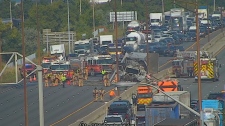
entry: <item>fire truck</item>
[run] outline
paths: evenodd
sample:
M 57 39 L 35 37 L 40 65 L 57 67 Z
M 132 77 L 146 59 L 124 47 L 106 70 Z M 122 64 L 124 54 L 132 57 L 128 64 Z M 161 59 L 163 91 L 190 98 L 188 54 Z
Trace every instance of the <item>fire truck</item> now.
M 105 71 L 110 73 L 112 70 L 112 66 L 115 61 L 113 59 L 110 55 L 97 55 L 95 56 L 90 56 L 85 58 L 85 65 L 87 68 L 89 72 L 89 75 L 94 76 L 97 74 L 101 74 L 101 72 L 104 68 Z
M 51 61 L 50 69 L 53 75 L 56 74 L 62 74 L 66 75 L 67 79 L 72 79 L 72 77 L 74 73 L 74 72 L 71 68 L 70 62 L 68 61 L 57 60 L 52 62 Z
M 196 51 L 179 51 L 176 53 L 176 57 L 172 62 L 172 77 L 177 77 L 175 78 L 184 77 L 194 77 L 194 72 L 193 67 L 194 69 L 193 65 L 194 61 L 196 58 Z
M 200 64 L 201 72 L 200 70 L 201 76 L 201 80 L 212 80 L 214 82 L 219 80 L 219 68 L 220 66 L 217 59 L 215 58 L 200 58 Z M 195 60 L 194 65 L 195 80 L 197 83 L 198 75 L 198 71 L 197 60 L 196 62 Z
M 58 60 L 56 59 L 58 58 L 54 56 L 51 56 L 47 57 L 43 57 L 42 60 L 42 64 L 41 65 L 43 69 L 43 73 L 47 73 L 50 68 L 51 62 Z

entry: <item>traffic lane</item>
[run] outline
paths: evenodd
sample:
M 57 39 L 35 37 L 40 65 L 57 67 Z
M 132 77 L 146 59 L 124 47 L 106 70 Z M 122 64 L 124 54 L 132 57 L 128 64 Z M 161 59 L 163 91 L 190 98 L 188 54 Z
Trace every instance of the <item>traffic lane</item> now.
M 196 43 L 196 42 L 192 43 L 186 43 L 184 44 L 184 48 L 188 50 L 186 51 L 195 51 L 197 50 Z M 167 68 L 171 67 L 171 62 L 161 61 L 162 62 L 158 64 L 163 64 L 163 66 L 159 67 L 159 71 L 161 71 Z M 213 38 L 219 34 L 220 34 L 221 30 L 221 29 L 218 30 L 213 32 L 208 36 L 210 36 L 209 38 L 210 42 Z M 204 45 L 208 43 L 208 37 L 206 36 L 205 38 L 201 38 L 200 41 L 200 48 L 204 46 Z M 171 60 L 167 60 L 168 61 L 172 61 L 173 58 L 169 59 Z M 167 59 L 163 59 L 165 60 Z
M 47 101 L 54 101 L 49 103 L 45 103 L 45 109 L 48 110 L 52 108 L 56 103 L 53 102 L 55 101 L 61 102 L 60 101 L 60 100 L 56 98 L 65 99 L 67 99 L 61 95 L 62 93 L 57 93 L 62 91 L 60 91 L 60 88 L 63 89 L 60 87 L 52 87 L 50 88 L 44 88 L 44 102 Z M 11 90 L 14 92 L 19 92 L 19 95 L 17 93 L 9 95 L 11 94 L 7 95 L 10 96 L 14 95 L 16 98 L 18 100 L 13 100 L 14 102 L 7 103 L 5 107 L 1 107 L 0 109 L 2 113 L 0 115 L 4 116 L 5 115 L 9 115 L 7 114 L 14 116 L 12 115 L 18 116 L 16 115 L 20 113 L 14 114 L 9 114 L 14 112 L 10 111 L 11 109 L 6 108 L 10 106 L 17 105 L 14 107 L 15 111 L 21 108 L 23 108 L 23 90 L 22 86 L 17 90 Z M 27 87 L 28 93 L 28 107 L 31 111 L 36 110 L 37 112 L 38 113 L 38 99 L 36 98 L 34 98 L 34 96 L 38 96 L 38 92 L 37 85 L 35 86 L 29 86 Z M 76 87 L 76 89 L 74 86 L 74 91 L 71 87 L 69 88 L 64 88 L 63 87 L 64 94 L 68 94 L 68 92 L 76 92 L 83 93 L 83 89 L 79 92 L 80 89 Z M 78 106 L 78 108 L 86 104 L 87 103 L 82 104 L 83 100 L 91 101 L 92 100 L 90 96 L 92 96 L 92 92 L 91 91 L 89 95 L 85 97 L 81 97 L 82 101 L 78 102 L 80 106 Z M 33 114 L 36 113 L 36 112 L 32 112 L 32 114 L 29 113 L 29 117 L 37 116 L 38 114 Z M 10 120 L 7 120 L 7 119 L 3 121 L 9 122 L 6 124 L 10 124 Z M 3 100 L 5 98 L 8 98 L 2 95 L 1 94 Z M 21 120 L 23 120 L 23 116 L 19 116 L 21 117 Z M 61 114 L 62 116 L 66 116 L 67 115 Z M 69 89 L 72 89 L 72 91 L 67 90 Z M 19 98 L 15 96 L 21 96 Z M 48 115 L 49 114 L 44 115 L 47 117 Z M 20 112 L 23 114 L 23 111 Z M 10 99 L 7 101 L 11 101 Z M 53 94 L 55 95 L 50 95 Z M 78 99 L 80 98 L 79 96 Z M 87 99 L 90 98 L 89 100 Z M 0 123 L 1 125 L 1 121 Z M 30 91 L 32 92 L 29 92 Z M 19 103 L 21 104 L 18 104 Z M 1 110 L 2 109 L 4 110 Z
M 202 83 L 202 98 L 205 99 L 206 99 L 209 93 L 212 92 L 219 92 L 224 89 L 225 75 L 225 63 L 224 65 L 225 60 L 224 56 L 225 54 L 225 50 L 221 51 L 217 57 L 222 66 L 220 69 L 220 80 L 215 82 L 209 81 L 201 81 Z M 187 79 L 181 78 L 179 80 L 181 85 L 183 88 L 183 89 L 191 92 L 191 98 L 194 99 L 198 99 L 198 84 L 195 82 L 194 78 Z
M 61 121 L 56 124 L 53 125 L 56 126 L 62 126 L 69 125 L 75 122 L 80 119 L 81 119 L 95 110 L 101 106 L 105 104 L 105 102 L 111 101 L 110 100 L 110 98 L 108 93 L 106 94 L 105 94 L 104 98 L 104 102 L 98 101 L 99 102 L 94 102 L 90 104 L 87 106 L 85 106 L 85 109 L 81 109 L 70 116 L 62 121 Z M 106 92 L 110 90 L 113 86 L 112 87 L 108 87 L 108 89 L 106 89 Z M 123 93 L 124 91 L 125 90 L 121 90 L 120 93 Z M 70 110 L 70 113 L 68 113 L 69 116 L 71 112 Z M 118 95 L 118 92 L 115 93 Z M 102 110 L 105 111 L 107 110 Z M 60 120 L 59 118 L 58 120 Z

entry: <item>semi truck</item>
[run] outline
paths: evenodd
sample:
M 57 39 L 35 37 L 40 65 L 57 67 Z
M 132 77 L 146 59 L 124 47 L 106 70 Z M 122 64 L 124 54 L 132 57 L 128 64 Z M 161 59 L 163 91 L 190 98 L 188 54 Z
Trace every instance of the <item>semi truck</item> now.
M 208 126 L 224 126 L 223 118 L 224 102 L 223 100 L 202 100 L 203 117 L 203 119 L 204 123 Z
M 65 53 L 65 49 L 64 44 L 60 44 L 58 45 L 51 45 L 50 48 L 50 52 L 52 56 L 56 56 L 59 57 L 59 60 L 63 60 L 63 58 L 64 58 L 66 54 Z
M 153 26 L 161 26 L 162 25 L 162 21 L 163 17 L 162 13 L 150 13 L 150 24 Z
M 187 106 L 190 107 L 190 101 L 191 97 L 190 96 L 190 92 L 186 91 L 173 91 L 171 92 L 166 92 L 167 94 L 168 95 L 172 97 L 177 100 L 178 100 L 183 103 Z M 164 94 L 162 93 L 158 93 L 154 95 L 153 98 L 152 104 L 159 103 L 163 103 L 171 102 L 175 101 Z M 181 118 L 188 118 L 190 114 L 190 113 L 187 109 L 180 105 L 179 106 L 179 110 L 180 114 L 179 112 Z
M 186 16 L 183 8 L 174 8 L 170 10 L 171 12 L 171 30 L 175 31 L 186 32 L 188 28 L 187 23 L 187 18 Z
M 145 126 L 154 126 L 154 124 L 156 124 L 166 119 L 166 118 L 179 119 L 179 106 L 177 102 L 169 102 L 167 103 L 163 103 L 151 104 L 150 106 L 146 106 L 145 115 Z
M 102 47 L 106 47 L 109 45 L 107 44 L 113 43 L 113 35 L 100 35 L 99 39 L 100 37 L 99 41 L 100 39 L 100 46 Z
M 146 35 L 144 33 L 140 32 L 132 32 L 128 34 L 125 39 L 125 46 L 127 46 L 132 47 L 134 51 L 137 51 L 138 47 L 138 45 L 145 43 L 146 37 Z
M 198 17 L 201 19 L 207 19 L 208 15 L 207 11 L 208 13 L 207 8 L 207 6 L 199 6 L 198 11 Z

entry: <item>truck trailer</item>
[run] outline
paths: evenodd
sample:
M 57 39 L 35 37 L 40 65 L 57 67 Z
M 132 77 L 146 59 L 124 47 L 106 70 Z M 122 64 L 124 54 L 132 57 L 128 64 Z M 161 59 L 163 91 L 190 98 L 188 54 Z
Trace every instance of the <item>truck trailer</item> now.
M 186 32 L 188 28 L 187 23 L 187 18 L 186 16 L 183 8 L 174 8 L 170 10 L 171 12 L 171 30 L 176 31 L 182 32 Z

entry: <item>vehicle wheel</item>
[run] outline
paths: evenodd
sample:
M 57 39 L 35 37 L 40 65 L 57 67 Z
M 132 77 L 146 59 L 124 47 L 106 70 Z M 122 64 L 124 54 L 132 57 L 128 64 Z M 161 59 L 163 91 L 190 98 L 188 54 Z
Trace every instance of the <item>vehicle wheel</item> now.
M 94 70 L 91 70 L 90 74 L 91 76 L 95 76 L 95 74 Z

